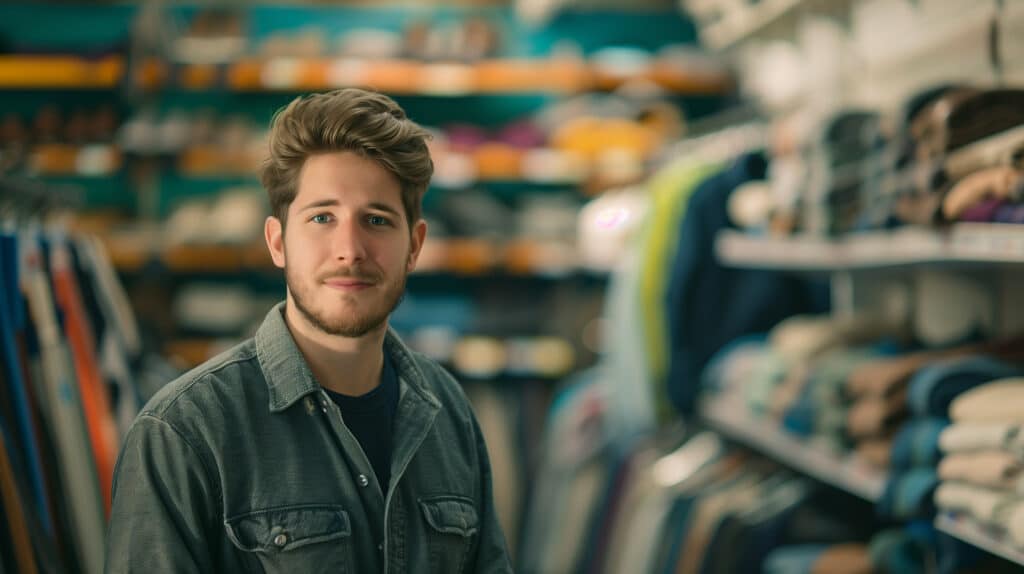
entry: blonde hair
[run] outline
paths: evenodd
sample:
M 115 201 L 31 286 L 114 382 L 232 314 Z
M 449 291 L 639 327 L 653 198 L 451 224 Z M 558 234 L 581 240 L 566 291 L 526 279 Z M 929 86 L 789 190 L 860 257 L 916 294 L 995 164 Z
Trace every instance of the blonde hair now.
M 296 196 L 300 172 L 307 158 L 314 154 L 344 151 L 351 151 L 376 162 L 396 176 L 401 185 L 402 201 L 410 228 L 420 219 L 422 199 L 433 173 L 433 165 L 426 142 L 430 137 L 429 132 L 408 118 L 396 102 L 383 94 L 354 88 L 347 88 L 329 92 L 297 97 L 290 103 L 276 112 L 271 123 L 269 138 L 269 155 L 262 166 L 261 181 L 268 194 L 272 212 L 284 226 L 288 208 Z

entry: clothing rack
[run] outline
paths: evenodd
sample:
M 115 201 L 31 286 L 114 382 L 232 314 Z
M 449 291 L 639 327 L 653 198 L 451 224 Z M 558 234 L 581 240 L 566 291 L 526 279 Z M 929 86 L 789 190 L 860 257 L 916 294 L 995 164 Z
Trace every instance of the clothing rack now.
M 0 180 L 0 213 L 4 222 L 0 229 L 0 325 L 5 367 L 0 375 L 0 471 L 3 475 L 2 506 L 6 536 L 0 537 L 5 572 L 102 572 L 106 524 L 109 514 L 113 468 L 122 437 L 141 405 L 129 365 L 141 350 L 138 332 L 126 297 L 101 243 L 95 238 L 67 233 L 54 217 L 75 203 L 70 189 L 21 180 Z

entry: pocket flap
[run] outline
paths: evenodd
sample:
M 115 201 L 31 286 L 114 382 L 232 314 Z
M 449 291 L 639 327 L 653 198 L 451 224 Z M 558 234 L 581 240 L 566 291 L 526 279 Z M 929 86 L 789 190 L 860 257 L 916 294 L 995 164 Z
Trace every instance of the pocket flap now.
M 256 511 L 225 520 L 225 526 L 229 537 L 236 546 L 245 551 L 258 552 L 274 552 L 287 551 L 311 544 L 351 536 L 351 526 L 348 513 L 339 506 L 305 505 L 267 509 Z
M 478 526 L 478 516 L 475 508 L 471 500 L 460 496 L 449 495 L 420 499 L 420 502 L 426 521 L 438 532 L 469 537 L 477 533 Z

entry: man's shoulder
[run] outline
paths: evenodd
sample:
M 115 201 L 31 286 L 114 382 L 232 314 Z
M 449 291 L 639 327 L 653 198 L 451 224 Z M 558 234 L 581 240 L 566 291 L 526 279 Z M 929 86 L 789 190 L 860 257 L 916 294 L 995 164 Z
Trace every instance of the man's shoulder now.
M 145 405 L 140 414 L 172 421 L 183 408 L 190 409 L 224 408 L 234 402 L 222 400 L 242 393 L 242 383 L 253 383 L 254 375 L 261 373 L 258 362 L 254 340 L 248 339 L 198 365 L 162 387 Z

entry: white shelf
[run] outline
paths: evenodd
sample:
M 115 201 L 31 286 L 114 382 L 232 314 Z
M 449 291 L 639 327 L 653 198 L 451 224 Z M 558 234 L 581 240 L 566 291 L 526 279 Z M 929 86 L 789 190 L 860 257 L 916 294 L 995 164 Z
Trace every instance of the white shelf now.
M 806 441 L 787 432 L 771 423 L 758 421 L 741 401 L 725 397 L 719 397 L 702 403 L 702 416 L 712 427 L 726 435 L 758 451 L 803 473 L 872 502 L 880 500 L 886 481 L 886 475 L 854 455 L 840 455 L 824 447 Z
M 716 239 L 716 252 L 722 262 L 738 267 L 814 271 L 826 271 L 960 263 L 1024 264 L 1024 225 L 977 223 L 960 223 L 942 231 L 922 228 L 907 228 L 885 232 L 870 232 L 852 235 L 846 238 L 833 240 L 800 236 L 782 237 L 759 236 L 731 231 L 722 232 Z
M 941 514 L 936 518 L 935 525 L 938 530 L 964 541 L 993 554 L 1024 566 L 1024 551 L 1013 546 L 1006 541 L 997 533 L 989 531 L 970 519 L 963 517 L 955 517 L 948 514 Z

